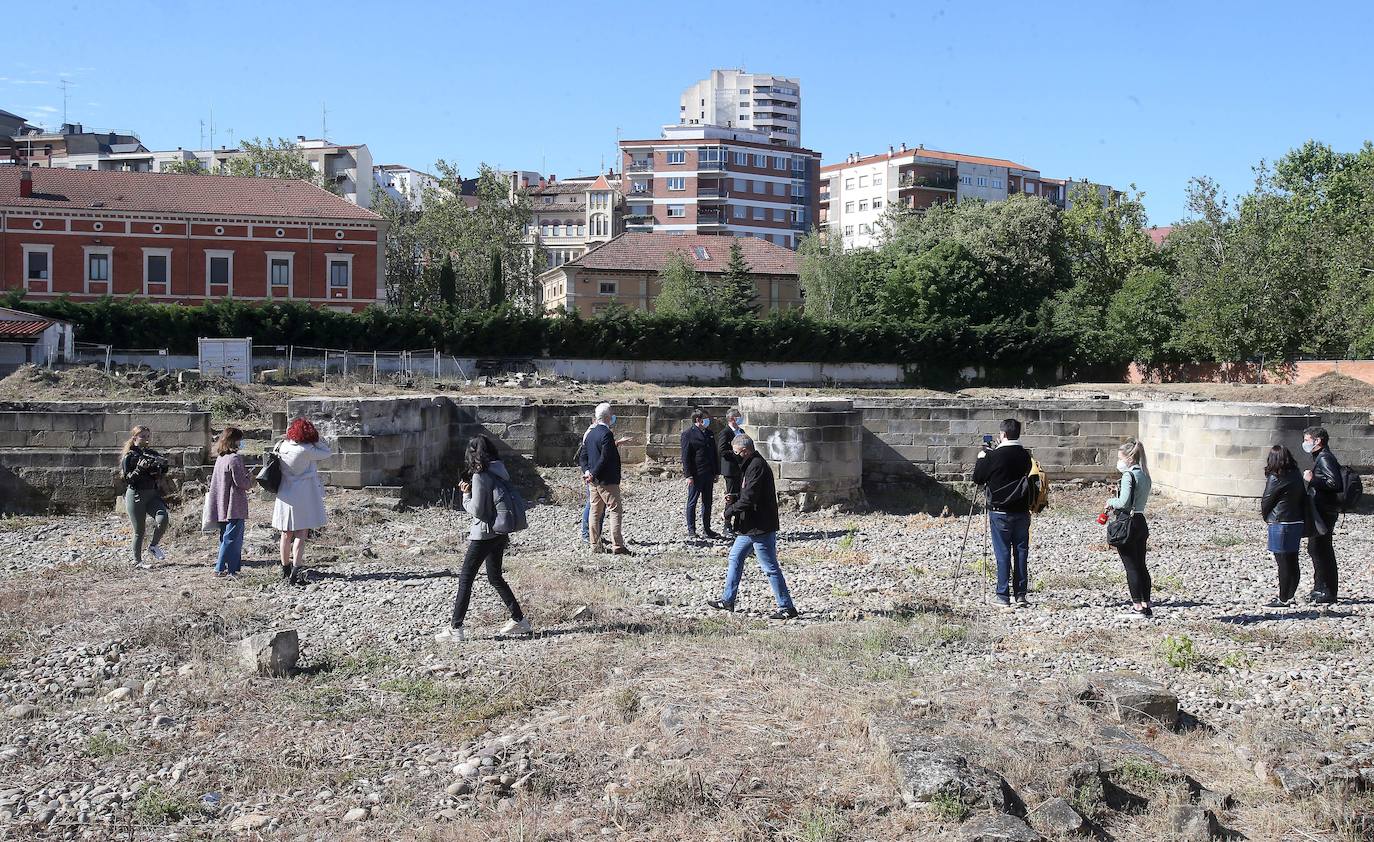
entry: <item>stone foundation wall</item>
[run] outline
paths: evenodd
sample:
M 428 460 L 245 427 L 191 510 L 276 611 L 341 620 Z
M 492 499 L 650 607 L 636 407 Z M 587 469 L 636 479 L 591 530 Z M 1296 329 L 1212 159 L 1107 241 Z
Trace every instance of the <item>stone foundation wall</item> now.
M 118 474 L 122 447 L 134 425 L 147 425 L 153 429 L 153 447 L 168 458 L 172 466 L 165 491 L 173 496 L 185 481 L 205 478 L 211 441 L 210 414 L 193 404 L 176 402 L 87 402 L 0 402 L 0 513 L 18 513 L 51 509 L 109 509 L 125 487 Z

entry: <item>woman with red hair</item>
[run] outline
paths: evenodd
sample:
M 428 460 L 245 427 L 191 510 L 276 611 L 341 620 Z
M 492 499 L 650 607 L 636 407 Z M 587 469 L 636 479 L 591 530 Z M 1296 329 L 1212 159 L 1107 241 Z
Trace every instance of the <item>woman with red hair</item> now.
M 331 450 L 319 442 L 319 433 L 313 424 L 304 418 L 297 418 L 290 424 L 284 440 L 275 448 L 281 460 L 282 477 L 276 498 L 271 526 L 281 531 L 280 552 L 283 579 L 296 584 L 302 571 L 304 546 L 311 530 L 322 528 L 326 522 L 323 487 L 315 463 L 333 456 Z

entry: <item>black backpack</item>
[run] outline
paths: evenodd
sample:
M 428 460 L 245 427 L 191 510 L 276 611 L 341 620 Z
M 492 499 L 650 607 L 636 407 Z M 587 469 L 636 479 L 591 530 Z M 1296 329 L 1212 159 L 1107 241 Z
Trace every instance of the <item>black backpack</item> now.
M 278 493 L 282 480 L 282 471 L 281 458 L 278 451 L 274 449 L 265 454 L 262 467 L 256 475 L 256 481 L 263 489 L 274 495 Z
M 1355 510 L 1361 501 L 1363 493 L 1363 486 L 1361 477 L 1349 467 L 1341 466 L 1341 489 L 1337 493 L 1337 498 L 1344 512 L 1351 512 Z
M 513 484 L 492 474 L 494 482 L 493 499 L 496 515 L 491 529 L 498 534 L 509 534 L 527 529 L 527 506 L 523 497 Z

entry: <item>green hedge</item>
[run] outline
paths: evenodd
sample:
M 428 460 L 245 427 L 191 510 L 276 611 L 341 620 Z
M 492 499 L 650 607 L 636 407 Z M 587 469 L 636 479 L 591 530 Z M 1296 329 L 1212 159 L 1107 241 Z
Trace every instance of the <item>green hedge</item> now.
M 436 347 L 456 356 L 675 360 L 885 362 L 917 366 L 984 365 L 1024 366 L 1052 364 L 1066 356 L 1065 343 L 1026 325 L 940 326 L 886 322 L 851 324 L 816 320 L 794 313 L 740 319 L 686 318 L 617 310 L 589 320 L 573 315 L 541 316 L 510 309 L 448 313 L 370 308 L 360 313 L 341 313 L 297 303 L 246 304 L 227 300 L 196 307 L 152 304 L 137 299 L 107 297 L 91 302 L 25 300 L 18 293 L 0 295 L 0 304 L 77 324 L 78 340 L 124 348 L 167 348 L 174 353 L 196 353 L 198 337 L 252 336 L 255 345 L 289 344 L 352 350 L 414 350 Z

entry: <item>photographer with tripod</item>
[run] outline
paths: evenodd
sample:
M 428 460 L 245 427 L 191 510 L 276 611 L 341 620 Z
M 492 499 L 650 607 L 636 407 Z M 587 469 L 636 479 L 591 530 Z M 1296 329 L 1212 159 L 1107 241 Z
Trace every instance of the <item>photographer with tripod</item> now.
M 1028 565 L 1031 493 L 1030 480 L 1032 457 L 1019 442 L 1022 424 L 1014 419 L 1006 419 L 1000 423 L 1000 431 L 994 444 L 992 436 L 984 436 L 984 448 L 978 455 L 973 472 L 973 483 L 985 488 L 990 532 L 997 568 L 996 597 L 1003 607 L 1028 608 Z

